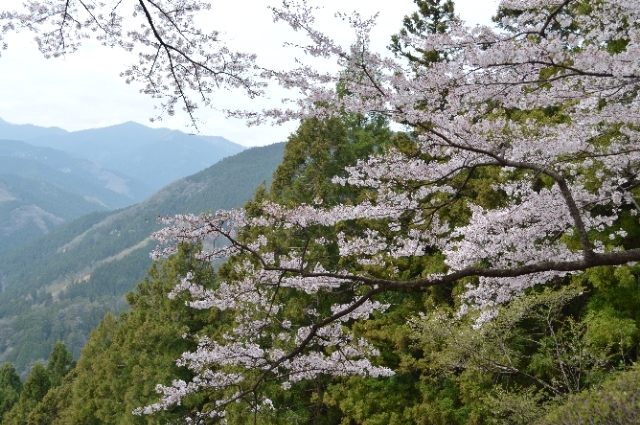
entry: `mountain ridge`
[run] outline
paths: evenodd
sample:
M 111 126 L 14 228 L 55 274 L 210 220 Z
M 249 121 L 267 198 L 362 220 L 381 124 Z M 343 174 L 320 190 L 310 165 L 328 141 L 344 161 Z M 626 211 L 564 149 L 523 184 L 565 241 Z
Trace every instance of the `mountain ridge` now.
M 245 147 L 219 136 L 203 136 L 165 128 L 152 128 L 131 121 L 111 126 L 70 132 L 55 127 L 47 128 L 28 125 L 15 125 L 1 120 L 0 125 L 0 139 L 7 138 L 18 139 L 36 146 L 52 148 L 80 155 L 96 163 L 105 168 L 115 170 L 145 182 L 154 191 L 179 178 L 193 174 L 210 166 L 221 159 L 241 152 Z
M 21 141 L 7 140 L 0 140 L 0 188 L 2 192 L 0 199 L 0 253 L 8 252 L 25 243 L 47 233 L 56 227 L 93 211 L 111 210 L 128 206 L 142 200 L 151 192 L 151 188 L 141 181 L 116 171 L 110 170 L 77 155 L 49 148 L 33 146 Z
M 90 212 L 111 210 L 128 206 L 140 201 L 151 192 L 151 188 L 141 181 L 116 171 L 106 169 L 97 164 L 77 155 L 49 148 L 34 146 L 21 141 L 9 140 L 0 140 L 0 188 L 2 192 L 0 199 L 0 253 L 6 253 L 29 241 L 49 232 L 59 226 Z
M 12 124 L 0 118 L 0 134 L 4 135 L 4 138 L 13 139 L 31 138 L 51 134 L 63 134 L 68 133 L 68 131 L 58 127 L 43 127 L 30 124 Z

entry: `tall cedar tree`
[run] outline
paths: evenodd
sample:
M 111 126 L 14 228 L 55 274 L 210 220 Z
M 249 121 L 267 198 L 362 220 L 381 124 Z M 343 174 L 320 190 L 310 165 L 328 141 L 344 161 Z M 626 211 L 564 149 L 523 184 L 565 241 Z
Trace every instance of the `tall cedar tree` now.
M 51 387 L 51 381 L 48 373 L 45 367 L 40 363 L 35 364 L 26 380 L 22 392 L 20 393 L 19 402 L 3 417 L 3 424 L 8 425 L 21 425 L 27 423 L 27 419 L 29 415 L 43 399 Z
M 5 413 L 7 412 L 18 402 L 20 393 L 22 391 L 23 385 L 12 363 L 5 362 L 0 369 L 0 423 L 2 423 L 2 419 Z
M 50 378 L 52 388 L 61 385 L 63 378 L 72 370 L 75 365 L 75 363 L 71 354 L 67 349 L 63 341 L 58 341 L 53 348 L 48 361 L 46 368 Z

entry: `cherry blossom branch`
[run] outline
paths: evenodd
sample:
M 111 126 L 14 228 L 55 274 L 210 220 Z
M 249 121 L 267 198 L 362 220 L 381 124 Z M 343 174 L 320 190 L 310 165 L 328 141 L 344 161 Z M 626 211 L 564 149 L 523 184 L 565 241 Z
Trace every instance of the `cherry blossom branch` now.
M 517 168 L 534 170 L 544 174 L 554 179 L 558 185 L 569 209 L 572 218 L 579 234 L 584 254 L 586 259 L 590 258 L 593 254 L 591 243 L 578 207 L 568 186 L 564 177 L 560 173 L 538 164 L 520 162 L 506 159 L 502 156 L 488 150 L 459 144 L 454 142 L 448 137 L 434 128 L 418 124 L 422 129 L 433 134 L 445 142 L 449 146 L 468 151 L 485 155 L 495 160 L 497 165 Z
M 538 263 L 525 265 L 508 269 L 472 267 L 461 270 L 452 271 L 444 275 L 408 281 L 402 281 L 374 278 L 358 275 L 341 274 L 326 272 L 320 273 L 302 272 L 298 269 L 274 267 L 265 268 L 265 270 L 298 274 L 301 278 L 330 278 L 359 283 L 368 286 L 379 286 L 380 290 L 373 291 L 372 296 L 384 291 L 408 289 L 421 289 L 453 283 L 471 277 L 486 277 L 497 278 L 518 277 L 550 271 L 567 272 L 576 272 L 602 266 L 618 266 L 640 261 L 640 247 L 622 252 L 600 253 L 594 253 L 586 259 L 571 261 L 542 261 Z
M 541 37 L 545 37 L 545 33 L 548 27 L 556 16 L 565 8 L 570 4 L 575 2 L 578 0 L 566 0 L 560 5 L 551 13 L 549 15 L 543 24 L 539 32 L 538 33 Z
M 195 126 L 196 121 L 193 112 L 193 107 L 191 103 L 188 99 L 181 83 L 175 72 L 175 66 L 171 54 L 172 51 L 180 55 L 188 61 L 195 65 L 197 64 L 188 56 L 183 53 L 184 52 L 166 43 L 158 32 L 154 23 L 154 21 L 150 13 L 145 4 L 145 0 L 137 0 L 142 9 L 151 28 L 153 33 L 161 48 L 165 50 L 169 64 L 169 68 L 180 97 L 183 101 L 185 109 L 188 114 L 191 121 Z M 173 23 L 172 20 L 169 21 Z
M 195 26 L 194 17 L 197 12 L 210 8 L 209 4 L 201 0 L 118 0 L 110 5 L 105 2 L 88 3 L 84 0 L 27 0 L 21 12 L 0 12 L 3 33 L 25 29 L 35 32 L 40 50 L 46 57 L 63 55 L 77 50 L 82 40 L 92 37 L 104 45 L 121 47 L 128 51 L 140 49 L 139 62 L 121 74 L 128 83 L 135 81 L 143 84 L 142 92 L 159 99 L 164 98 L 161 104 L 164 113 L 174 114 L 176 105 L 182 104 L 190 122 L 197 127 L 197 119 L 194 113 L 199 104 L 210 105 L 212 92 L 222 87 L 239 88 L 251 98 L 263 95 L 268 80 L 262 78 L 260 70 L 253 68 L 256 56 L 252 54 L 232 52 L 219 39 L 216 32 L 207 35 Z M 132 5 L 132 13 L 122 9 L 125 5 Z M 194 91 L 199 98 L 199 102 L 190 99 Z M 130 25 L 132 20 L 140 20 L 144 23 Z M 154 50 L 150 55 L 145 52 L 149 47 Z

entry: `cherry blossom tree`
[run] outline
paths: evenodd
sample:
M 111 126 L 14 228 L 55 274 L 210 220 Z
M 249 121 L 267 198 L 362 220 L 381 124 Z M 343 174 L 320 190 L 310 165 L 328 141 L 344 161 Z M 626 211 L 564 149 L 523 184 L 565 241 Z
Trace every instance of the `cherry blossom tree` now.
M 27 30 L 33 32 L 39 49 L 47 58 L 61 56 L 75 52 L 84 40 L 94 38 L 104 46 L 121 48 L 138 53 L 138 62 L 127 67 L 121 74 L 128 83 L 136 83 L 142 87 L 140 91 L 160 100 L 160 114 L 155 118 L 160 119 L 164 114 L 173 115 L 179 105 L 187 113 L 193 125 L 197 125 L 195 111 L 199 105 L 210 106 L 212 93 L 219 88 L 240 88 L 251 98 L 264 95 L 265 82 L 255 78 L 257 74 L 254 69 L 255 54 L 232 51 L 221 39 L 218 31 L 198 28 L 194 20 L 198 14 L 211 9 L 210 2 L 194 0 L 26 0 L 19 11 L 0 11 L 0 43 L 3 35 L 9 32 Z M 3 49 L 8 47 L 4 42 Z
M 251 215 L 241 209 L 200 216 L 184 215 L 163 219 L 167 227 L 154 235 L 162 244 L 153 254 L 159 257 L 176 253 L 176 243 L 204 241 L 203 259 L 229 258 L 229 277 L 215 289 L 207 289 L 188 274 L 173 292 L 189 291 L 194 308 L 223 310 L 235 317 L 235 325 L 219 339 L 201 335 L 199 348 L 178 360 L 198 374 L 192 382 L 175 381 L 171 386 L 159 386 L 161 401 L 138 411 L 147 414 L 177 404 L 190 394 L 208 391 L 217 401 L 202 417 L 223 418 L 232 402 L 246 401 L 255 412 L 273 408 L 272 400 L 258 397 L 263 383 L 277 381 L 285 389 L 299 381 L 321 375 L 391 376 L 394 371 L 375 365 L 376 347 L 352 333 L 348 324 L 382 313 L 391 306 L 379 297 L 393 291 L 412 291 L 459 282 L 466 284 L 458 313 L 473 315 L 477 327 L 494 317 L 498 307 L 536 285 L 561 284 L 571 275 L 597 266 L 617 266 L 640 261 L 640 244 L 627 235 L 624 222 L 638 219 L 640 155 L 640 25 L 640 2 L 624 0 L 501 0 L 496 27 L 468 27 L 454 19 L 449 29 L 425 35 L 401 34 L 397 42 L 421 52 L 441 52 L 435 61 L 408 62 L 370 50 L 368 34 L 376 20 L 344 15 L 355 31 L 354 44 L 343 48 L 315 26 L 313 8 L 304 3 L 287 2 L 273 10 L 275 20 L 285 22 L 311 40 L 302 49 L 307 56 L 336 62 L 341 72 L 322 71 L 301 61 L 299 69 L 254 72 L 252 55 L 233 54 L 218 45 L 215 33 L 206 35 L 191 26 L 192 15 L 208 5 L 190 0 L 129 2 L 145 22 L 143 31 L 125 32 L 118 14 L 120 3 L 104 12 L 77 0 L 27 1 L 30 14 L 4 16 L 12 27 L 20 25 L 39 32 L 41 50 L 54 55 L 75 49 L 75 41 L 96 30 L 101 41 L 130 48 L 137 42 L 151 50 L 126 75 L 147 82 L 147 91 L 156 96 L 169 89 L 169 111 L 180 99 L 189 113 L 195 106 L 182 88 L 194 89 L 206 104 L 216 84 L 240 85 L 256 96 L 269 80 L 298 92 L 283 108 L 259 111 L 228 111 L 231 116 L 246 118 L 250 124 L 338 116 L 345 113 L 380 114 L 411 129 L 416 140 L 412 150 L 393 149 L 358 162 L 333 182 L 365 189 L 369 199 L 337 205 L 317 203 L 289 208 L 267 202 Z M 304 319 L 289 317 L 282 293 L 325 296 L 340 295 L 342 300 L 324 308 L 303 307 Z M 432 256 L 438 265 L 406 280 L 400 271 L 403 259 Z

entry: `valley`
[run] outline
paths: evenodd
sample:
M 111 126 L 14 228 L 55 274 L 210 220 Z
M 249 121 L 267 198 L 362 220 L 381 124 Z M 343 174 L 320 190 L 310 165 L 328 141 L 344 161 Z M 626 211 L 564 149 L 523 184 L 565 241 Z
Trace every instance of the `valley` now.
M 256 187 L 263 183 L 268 184 L 274 171 L 282 158 L 284 144 L 242 150 L 234 155 L 227 151 L 218 152 L 228 156 L 200 172 L 175 180 L 144 199 L 140 200 L 150 189 L 146 183 L 117 171 L 111 171 L 83 157 L 48 147 L 31 146 L 23 142 L 0 140 L 0 225 L 0 232 L 4 232 L 0 249 L 0 361 L 11 361 L 20 373 L 25 374 L 35 362 L 45 359 L 57 340 L 64 340 L 74 356 L 78 357 L 91 331 L 108 311 L 116 313 L 126 307 L 124 296 L 144 277 L 151 262 L 149 254 L 154 245 L 149 236 L 160 227 L 156 222 L 157 216 L 184 213 L 199 214 L 208 211 L 238 207 L 251 198 Z

